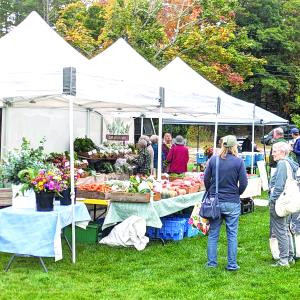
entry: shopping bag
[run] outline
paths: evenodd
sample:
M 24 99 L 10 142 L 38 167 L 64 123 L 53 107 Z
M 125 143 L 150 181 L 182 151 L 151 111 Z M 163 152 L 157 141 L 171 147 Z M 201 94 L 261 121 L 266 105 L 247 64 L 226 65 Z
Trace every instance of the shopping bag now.
M 293 178 L 292 172 L 290 164 L 286 161 L 285 161 L 287 169 L 287 177 L 285 186 L 284 190 L 276 201 L 275 204 L 275 208 L 276 214 L 280 217 L 284 217 L 297 212 L 300 212 L 300 189 L 298 181 Z
M 202 199 L 200 209 L 200 216 L 206 219 L 210 219 L 214 220 L 220 218 L 221 214 L 220 209 L 218 197 L 218 194 L 214 195 L 215 196 L 208 194 L 210 193 L 206 192 L 205 193 Z
M 207 219 L 203 218 L 199 215 L 201 203 L 200 202 L 194 206 L 193 210 L 189 219 L 188 223 L 199 230 L 200 231 L 205 235 L 207 235 L 209 230 L 209 222 Z

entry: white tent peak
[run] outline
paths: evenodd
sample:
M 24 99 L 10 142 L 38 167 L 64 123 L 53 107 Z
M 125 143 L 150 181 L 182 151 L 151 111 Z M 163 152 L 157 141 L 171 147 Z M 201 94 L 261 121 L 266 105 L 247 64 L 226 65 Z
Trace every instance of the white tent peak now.
M 105 71 L 106 74 L 111 77 L 112 76 L 116 78 L 125 78 L 129 80 L 135 80 L 139 81 L 140 75 L 143 74 L 144 76 L 149 78 L 154 76 L 158 76 L 158 70 L 141 55 L 122 38 L 119 38 L 118 40 L 98 55 L 91 59 L 91 62 L 94 68 L 100 68 Z
M 69 44 L 57 33 L 47 23 L 37 12 L 32 11 L 22 22 L 2 38 L 0 40 L 0 62 L 1 68 L 6 64 L 2 65 L 2 60 L 9 61 L 10 66 L 14 69 L 14 65 L 18 66 L 18 70 L 23 65 L 30 66 L 33 68 L 46 64 L 54 66 L 64 62 L 64 66 L 71 66 L 79 63 L 83 63 L 88 60 Z M 8 57 L 14 57 L 10 61 Z

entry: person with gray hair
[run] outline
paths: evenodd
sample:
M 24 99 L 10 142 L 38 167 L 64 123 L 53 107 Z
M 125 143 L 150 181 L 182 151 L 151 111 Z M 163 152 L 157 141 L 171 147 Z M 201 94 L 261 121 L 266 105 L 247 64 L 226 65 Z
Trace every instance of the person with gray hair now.
M 138 152 L 138 157 L 132 162 L 136 164 L 136 172 L 137 174 L 146 175 L 150 175 L 150 171 L 151 158 L 149 153 L 147 149 L 147 144 L 146 140 L 142 139 L 140 139 L 137 144 Z
M 288 221 L 289 217 L 279 217 L 276 213 L 275 208 L 276 202 L 284 190 L 288 174 L 288 169 L 290 169 L 293 177 L 295 178 L 297 169 L 298 169 L 298 164 L 289 158 L 288 157 L 290 150 L 290 146 L 285 142 L 278 142 L 273 145 L 272 151 L 273 150 L 272 154 L 275 162 L 277 163 L 277 167 L 275 172 L 270 181 L 270 201 L 269 205 L 270 213 L 270 236 L 271 238 L 275 237 L 278 241 L 279 253 L 279 260 L 271 266 L 287 267 L 291 264 L 295 263 L 294 257 L 293 248 L 291 244 Z
M 151 144 L 153 151 L 154 154 L 153 159 L 153 165 L 154 169 L 157 169 L 158 163 L 158 143 L 159 137 L 156 135 L 152 135 L 150 138 Z
M 143 139 L 144 140 L 147 142 L 147 149 L 150 155 L 151 159 L 151 166 L 150 164 L 151 171 L 151 175 L 153 170 L 154 156 L 154 152 L 152 147 L 151 144 L 150 138 L 146 135 L 141 135 L 139 140 Z
M 273 129 L 273 138 L 272 147 L 270 152 L 269 161 L 270 172 L 271 176 L 273 175 L 276 169 L 277 165 L 277 160 L 276 162 L 273 158 L 272 152 L 273 154 L 273 145 L 274 145 L 279 142 L 283 142 L 287 143 L 287 142 L 284 138 L 284 132 L 282 128 L 280 127 Z

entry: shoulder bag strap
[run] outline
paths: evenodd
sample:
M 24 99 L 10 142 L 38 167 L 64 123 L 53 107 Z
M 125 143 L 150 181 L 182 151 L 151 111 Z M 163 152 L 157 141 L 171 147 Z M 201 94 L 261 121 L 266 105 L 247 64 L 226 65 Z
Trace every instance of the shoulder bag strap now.
M 293 176 L 292 169 L 289 162 L 286 160 L 285 161 L 285 162 L 287 170 L 287 179 L 291 179 L 295 178 Z
M 216 194 L 218 194 L 219 177 L 219 155 L 217 155 L 216 160 Z

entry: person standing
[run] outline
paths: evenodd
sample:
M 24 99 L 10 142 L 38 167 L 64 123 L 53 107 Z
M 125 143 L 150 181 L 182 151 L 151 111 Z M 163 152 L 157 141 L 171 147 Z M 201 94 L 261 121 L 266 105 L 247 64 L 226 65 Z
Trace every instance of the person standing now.
M 146 135 L 142 135 L 139 140 L 143 139 L 144 140 L 146 141 L 147 145 L 147 149 L 150 155 L 151 161 L 150 163 L 151 175 L 153 171 L 154 157 L 154 151 L 151 144 L 150 138 Z
M 277 165 L 277 161 L 275 161 L 272 154 L 273 152 L 273 145 L 279 142 L 283 142 L 287 143 L 287 142 L 284 138 L 284 132 L 282 128 L 280 127 L 273 129 L 273 138 L 272 147 L 270 152 L 269 161 L 270 172 L 271 178 L 274 173 L 276 169 Z
M 187 166 L 189 159 L 189 153 L 188 149 L 185 145 L 185 144 L 184 140 L 182 136 L 178 135 L 175 139 L 175 144 L 170 150 L 168 153 L 166 161 L 167 160 L 169 163 L 169 173 L 175 173 L 180 174 L 186 172 L 187 172 Z
M 146 176 L 150 175 L 151 167 L 151 157 L 148 150 L 147 149 L 147 143 L 144 139 L 140 139 L 137 144 L 138 151 L 138 155 L 134 162 L 136 165 L 136 172 L 137 174 L 146 175 Z
M 168 167 L 167 157 L 170 150 L 172 146 L 172 137 L 171 133 L 168 133 L 168 132 L 164 134 L 164 137 L 162 147 L 162 156 L 163 168 L 163 172 L 168 172 L 169 166 Z
M 278 142 L 273 145 L 273 150 L 272 154 L 274 159 L 277 163 L 277 167 L 275 172 L 271 179 L 270 184 L 270 196 L 269 200 L 270 220 L 270 236 L 276 238 L 278 242 L 279 254 L 279 260 L 271 266 L 278 267 L 289 267 L 289 265 L 295 263 L 294 258 L 293 248 L 291 244 L 291 240 L 289 236 L 289 228 L 288 221 L 289 217 L 279 217 L 276 213 L 275 208 L 276 202 L 284 190 L 287 178 L 288 171 L 286 162 L 288 163 L 292 172 L 292 175 L 295 179 L 297 168 L 298 170 L 298 164 L 289 158 L 288 157 L 290 150 L 290 146 L 285 142 Z
M 158 163 L 158 141 L 159 137 L 156 135 L 152 135 L 150 138 L 152 149 L 153 147 L 154 156 L 153 161 L 153 165 L 154 169 L 157 169 Z
M 299 132 L 298 128 L 292 128 L 291 131 L 292 136 L 293 140 L 293 152 L 296 156 L 297 161 L 300 166 L 300 139 Z
M 223 138 L 223 142 L 219 155 L 219 171 L 218 194 L 221 216 L 219 219 L 213 220 L 209 220 L 210 224 L 210 227 L 208 235 L 207 258 L 208 258 L 207 267 L 213 268 L 217 267 L 217 249 L 220 230 L 223 220 L 225 220 L 228 244 L 228 261 L 226 269 L 229 271 L 235 271 L 240 268 L 237 263 L 237 247 L 238 223 L 241 209 L 240 206 L 240 196 L 246 189 L 248 182 L 244 163 L 242 159 L 238 157 L 237 141 L 236 137 L 232 135 L 228 135 Z M 217 155 L 211 156 L 211 158 L 204 174 L 204 182 L 206 190 L 212 195 L 215 195 L 216 189 L 216 161 Z

